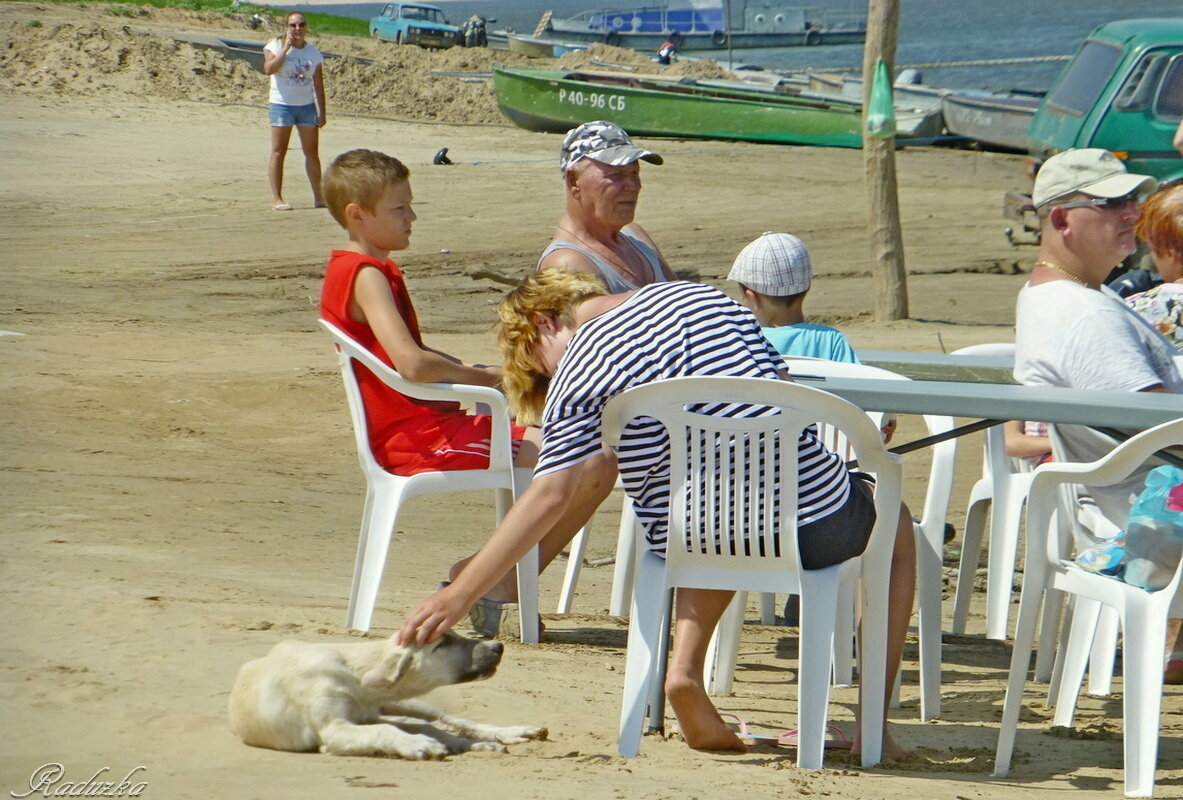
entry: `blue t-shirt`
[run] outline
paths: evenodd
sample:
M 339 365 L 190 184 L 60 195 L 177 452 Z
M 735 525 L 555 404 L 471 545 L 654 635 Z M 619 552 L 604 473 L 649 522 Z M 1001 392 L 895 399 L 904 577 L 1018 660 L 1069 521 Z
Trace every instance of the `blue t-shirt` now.
M 860 363 L 853 349 L 842 332 L 832 327 L 809 323 L 799 323 L 790 325 L 774 327 L 762 327 L 762 332 L 780 354 L 793 356 L 818 358 L 845 363 Z

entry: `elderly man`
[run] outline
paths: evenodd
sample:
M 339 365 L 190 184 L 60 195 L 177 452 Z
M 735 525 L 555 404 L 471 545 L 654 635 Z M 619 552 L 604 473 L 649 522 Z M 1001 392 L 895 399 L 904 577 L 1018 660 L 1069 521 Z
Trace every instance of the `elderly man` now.
M 1139 218 L 1138 201 L 1157 186 L 1152 176 L 1129 174 L 1121 160 L 1103 149 L 1076 149 L 1057 154 L 1044 164 L 1036 178 L 1032 199 L 1041 220 L 1041 245 L 1029 281 L 1019 293 L 1016 312 L 1016 347 L 1014 377 L 1018 383 L 1086 389 L 1183 393 L 1183 378 L 1174 359 L 1178 352 L 1164 336 L 1101 284 L 1112 268 L 1135 249 L 1135 226 Z M 1113 486 L 1088 488 L 1103 514 L 1123 528 L 1133 499 L 1143 486 L 1146 472 L 1156 464 L 1150 463 L 1126 480 Z M 1071 461 L 1092 461 L 1111 450 L 1113 442 L 1084 426 L 1058 425 L 1056 429 L 1063 451 L 1056 456 Z M 1183 658 L 1183 634 L 1178 635 L 1173 649 Z M 1168 679 L 1182 679 L 1183 675 L 1168 675 Z
M 633 221 L 641 185 L 639 160 L 659 165 L 664 162 L 661 156 L 635 145 L 627 133 L 615 124 L 603 120 L 581 124 L 569 132 L 562 143 L 560 161 L 566 194 L 565 211 L 553 235 L 553 240 L 540 257 L 537 268 L 564 267 L 600 277 L 612 293 L 627 292 L 651 283 L 675 279 L 673 274 L 650 237 Z

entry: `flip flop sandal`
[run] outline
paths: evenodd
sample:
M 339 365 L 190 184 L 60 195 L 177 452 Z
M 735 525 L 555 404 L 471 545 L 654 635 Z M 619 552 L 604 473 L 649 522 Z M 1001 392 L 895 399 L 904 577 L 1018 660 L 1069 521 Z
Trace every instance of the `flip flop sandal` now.
M 273 206 L 273 211 L 292 211 L 293 207 L 288 203 L 280 203 Z
M 735 732 L 738 738 L 746 745 L 751 746 L 759 744 L 761 745 L 778 746 L 778 737 L 775 735 L 757 733 L 750 731 L 745 721 L 737 715 L 729 713 L 719 713 L 722 718 L 734 721 L 735 725 Z
M 827 737 L 824 741 L 824 750 L 850 750 L 853 744 L 837 726 L 828 723 L 826 727 Z M 797 729 L 780 734 L 777 738 L 777 746 L 788 747 L 797 747 L 799 742 Z

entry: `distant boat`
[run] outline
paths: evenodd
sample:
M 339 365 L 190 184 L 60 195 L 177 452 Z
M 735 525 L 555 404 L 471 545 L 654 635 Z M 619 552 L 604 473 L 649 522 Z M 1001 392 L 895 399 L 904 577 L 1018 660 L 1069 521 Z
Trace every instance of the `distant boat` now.
M 735 82 L 698 81 L 691 78 L 671 79 L 660 76 L 607 72 L 544 70 L 494 67 L 494 86 L 499 108 L 505 116 L 519 126 L 534 131 L 561 132 L 596 118 L 614 122 L 632 134 L 689 138 L 722 139 L 771 143 L 832 146 L 858 148 L 862 146 L 862 104 L 839 99 L 822 100 L 777 92 L 773 86 L 738 88 Z M 896 113 L 900 138 L 933 135 L 931 115 Z
M 553 41 L 515 33 L 507 33 L 507 48 L 509 52 L 517 53 L 532 58 L 554 58 L 556 43 Z
M 1041 93 L 968 91 L 950 91 L 942 99 L 942 109 L 947 132 L 975 140 L 985 149 L 1026 153 L 1028 148 L 1028 131 L 1033 118 L 1043 99 Z
M 855 12 L 820 10 L 785 5 L 775 0 L 712 0 L 675 0 L 675 3 L 593 9 L 569 18 L 557 19 L 545 13 L 534 33 L 536 37 L 571 41 L 594 42 L 654 52 L 668 40 L 680 51 L 759 48 L 863 43 L 866 35 L 866 16 Z

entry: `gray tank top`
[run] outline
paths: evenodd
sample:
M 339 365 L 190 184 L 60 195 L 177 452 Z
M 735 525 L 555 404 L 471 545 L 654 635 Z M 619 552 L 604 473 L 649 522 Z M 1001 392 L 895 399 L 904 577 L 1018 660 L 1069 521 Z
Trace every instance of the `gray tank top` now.
M 609 263 L 598 255 L 578 245 L 562 239 L 554 239 L 544 250 L 539 259 L 539 263 L 554 251 L 564 249 L 574 251 L 584 255 L 594 263 L 609 292 L 613 294 L 631 291 L 640 288 L 624 277 Z M 622 229 L 621 233 L 632 243 L 646 260 L 654 277 L 654 282 L 663 282 L 668 279 L 661 267 L 660 258 L 655 250 L 642 240 Z

